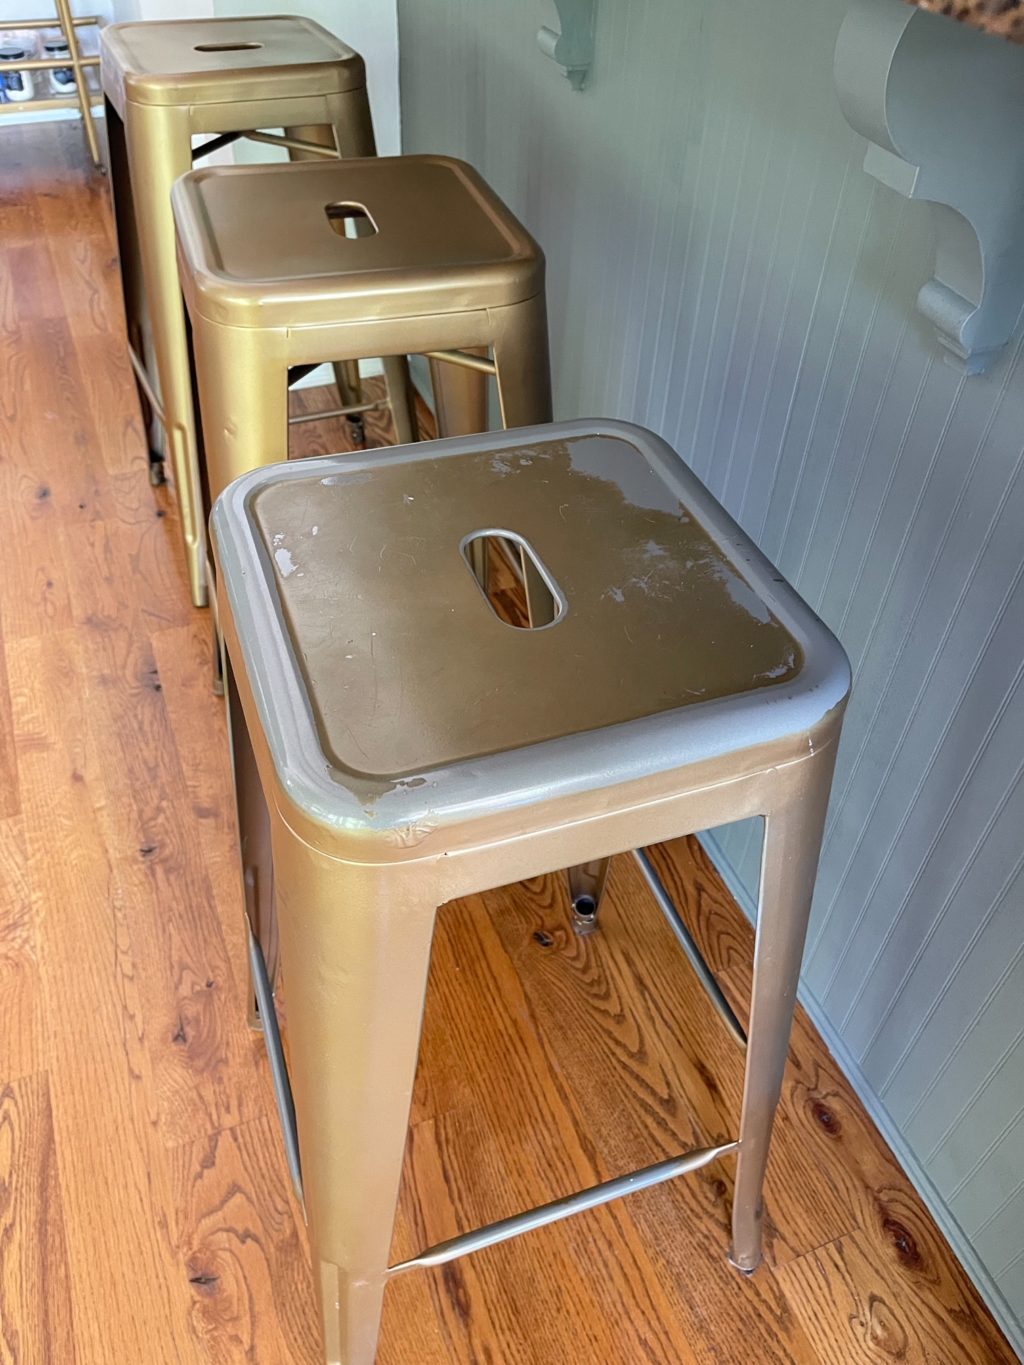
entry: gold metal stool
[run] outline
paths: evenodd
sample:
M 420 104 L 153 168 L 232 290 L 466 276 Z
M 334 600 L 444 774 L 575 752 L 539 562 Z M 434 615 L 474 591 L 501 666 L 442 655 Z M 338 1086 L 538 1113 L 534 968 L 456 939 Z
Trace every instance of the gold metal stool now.
M 221 621 L 224 630 L 251 957 L 294 1173 L 305 1197 L 329 1363 L 368 1365 L 374 1358 L 383 1291 L 389 1276 L 442 1262 L 737 1152 L 731 1260 L 746 1272 L 760 1261 L 764 1167 L 784 1069 L 805 931 L 850 671 L 841 647 L 671 450 L 652 434 L 620 423 L 578 421 L 370 454 L 301 461 L 251 472 L 227 488 L 211 516 Z M 596 890 L 608 855 L 757 814 L 766 820 L 743 1106 L 736 1142 L 708 1134 L 710 1145 L 436 1246 L 399 1265 L 388 1265 L 435 914 L 447 900 L 575 863 Z M 530 555 L 552 603 L 546 626 L 519 628 L 502 619 L 473 569 L 474 544 L 513 540 Z M 287 983 L 292 1099 L 272 1002 L 277 933 Z
M 132 363 L 140 389 L 147 426 L 157 417 L 164 430 L 177 490 L 193 601 L 200 606 L 206 602 L 205 527 L 184 312 L 176 268 L 174 226 L 169 205 L 172 184 L 199 158 L 242 137 L 287 148 L 290 155 L 325 158 L 374 156 L 375 147 L 362 57 L 317 24 L 297 15 L 113 24 L 101 30 L 101 66 L 110 148 L 110 166 Z M 384 364 L 395 423 L 404 439 L 414 439 L 405 361 L 393 357 Z M 344 407 L 353 407 L 353 373 L 336 369 Z M 278 206 L 268 202 L 252 207 L 260 216 L 273 213 Z M 193 151 L 194 136 L 214 134 Z M 151 472 L 161 469 L 151 452 Z
M 377 355 L 425 353 L 496 377 L 504 426 L 516 426 L 549 420 L 551 413 L 543 254 L 525 229 L 469 165 L 438 156 L 405 156 L 370 160 L 209 168 L 192 172 L 175 184 L 172 198 L 179 239 L 179 268 L 192 328 L 208 478 L 213 498 L 234 478 L 258 465 L 280 460 L 286 448 L 287 412 L 286 374 L 292 366 Z M 470 353 L 470 348 L 490 348 L 494 359 Z M 280 206 L 279 212 L 260 211 L 267 203 Z

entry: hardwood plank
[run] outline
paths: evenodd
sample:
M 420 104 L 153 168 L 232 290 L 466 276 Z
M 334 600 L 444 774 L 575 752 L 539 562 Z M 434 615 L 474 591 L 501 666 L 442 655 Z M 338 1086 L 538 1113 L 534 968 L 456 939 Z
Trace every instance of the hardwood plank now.
M 0 582 L 0 600 L 6 641 L 65 628 L 72 623 L 67 581 L 71 575 L 62 552 L 58 519 L 51 502 L 49 487 L 32 465 L 33 457 L 19 448 L 29 424 L 21 388 L 14 399 L 0 399 L 0 453 L 0 493 L 0 532 L 6 545 L 17 549 L 6 556 Z M 18 442 L 6 439 L 11 430 L 19 432 Z
M 9 680 L 7 670 L 6 656 L 3 646 L 4 634 L 2 620 L 2 610 L 0 610 L 0 820 L 17 815 L 20 810 L 19 779 L 15 749 Z
M 787 1264 L 775 1272 L 795 1316 L 802 1322 L 824 1365 L 844 1365 L 853 1360 L 880 1365 L 943 1365 L 956 1361 L 992 1362 L 1013 1359 L 997 1336 L 980 1333 L 974 1315 L 966 1312 L 958 1284 L 946 1274 L 942 1257 L 900 1233 L 900 1252 L 880 1257 L 877 1242 L 870 1235 L 858 1230 Z
M 149 1025 L 147 1036 L 159 1102 L 161 1135 L 171 1145 L 259 1116 L 265 1108 L 265 1092 L 256 1075 L 252 1038 L 246 1024 L 242 998 L 221 929 L 220 916 L 204 866 L 198 834 L 150 642 L 136 630 L 103 626 L 82 632 L 74 640 L 76 674 L 89 714 L 81 723 L 95 736 L 96 761 L 87 775 L 100 791 L 104 842 L 114 853 L 117 875 L 132 906 L 132 949 L 146 999 Z
M 0 1085 L 0 1359 L 7 1365 L 76 1365 L 80 1360 L 73 1320 L 73 1299 L 65 1236 L 65 1221 L 47 1075 L 39 1073 Z
M 174 1238 L 177 1256 L 185 1267 L 192 1296 L 190 1323 L 204 1360 L 214 1365 L 245 1361 L 255 1365 L 280 1365 L 280 1361 L 316 1363 L 321 1357 L 316 1319 L 312 1312 L 313 1284 L 301 1213 L 282 1178 L 284 1154 L 275 1119 L 254 1120 L 176 1150 L 172 1157 L 172 1190 L 175 1213 Z
M 44 1069 L 46 1064 L 35 921 L 36 911 L 28 881 L 24 828 L 21 819 L 0 819 L 0 1081 L 11 1081 Z
M 233 792 L 226 758 L 227 728 L 223 701 L 212 695 L 212 630 L 209 615 L 198 615 L 189 625 L 160 631 L 152 636 L 152 647 L 161 685 L 161 694 L 180 759 L 194 827 L 202 847 L 202 858 L 220 924 L 239 981 L 246 980 L 246 947 Z
M 54 1130 L 62 1175 L 69 1263 L 75 1292 L 76 1341 L 83 1363 L 149 1359 L 154 1341 L 166 1344 L 166 1360 L 188 1362 L 200 1359 L 189 1344 L 187 1279 L 174 1261 L 168 1233 L 170 1200 L 163 1144 L 158 1134 L 159 1098 L 149 1055 L 146 990 L 133 953 L 133 907 L 126 895 L 97 810 L 102 799 L 91 778 L 97 764 L 91 738 L 78 721 L 83 692 L 59 636 L 16 642 L 11 655 L 16 720 L 22 772 L 29 879 L 38 903 L 37 934 L 47 1029 Z

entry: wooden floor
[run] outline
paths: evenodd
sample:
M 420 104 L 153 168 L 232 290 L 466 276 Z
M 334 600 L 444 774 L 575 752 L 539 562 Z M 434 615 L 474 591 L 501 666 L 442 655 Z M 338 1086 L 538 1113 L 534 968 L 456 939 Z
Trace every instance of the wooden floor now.
M 307 1364 L 319 1356 L 303 1222 L 289 1191 L 261 1040 L 245 1029 L 243 952 L 223 718 L 210 690 L 209 617 L 189 607 L 171 496 L 149 488 L 135 397 L 124 350 L 105 183 L 88 172 L 76 127 L 50 124 L 0 134 L 0 613 L 0 1361 L 7 1365 Z M 385 1365 L 760 1362 L 1008 1362 L 1014 1357 L 807 1020 L 798 1018 L 766 1196 L 770 1230 L 766 1266 L 747 1281 L 725 1263 L 730 1162 L 438 1270 L 401 1278 L 389 1290 L 380 1360 Z M 564 887 L 551 877 L 447 906 L 440 917 L 395 1254 L 735 1131 L 742 1062 L 626 859 L 617 863 L 601 934 L 582 941 L 569 932 Z M 662 848 L 657 861 L 732 1000 L 744 1008 L 752 933 L 693 842 Z M 345 432 L 303 427 L 308 449 L 336 448 Z

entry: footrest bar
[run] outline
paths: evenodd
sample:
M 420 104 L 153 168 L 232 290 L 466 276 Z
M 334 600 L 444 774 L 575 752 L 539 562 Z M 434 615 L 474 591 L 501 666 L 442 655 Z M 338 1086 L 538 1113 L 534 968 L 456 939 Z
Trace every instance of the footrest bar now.
M 289 425 L 320 421 L 343 416 L 353 416 L 366 412 L 383 409 L 387 406 L 387 400 L 382 399 L 359 404 L 344 406 L 316 412 L 298 414 L 288 417 Z
M 129 343 L 128 350 L 129 360 L 140 387 L 162 426 L 166 427 L 166 421 L 163 406 L 153 387 L 143 362 L 133 347 Z
M 478 371 L 487 375 L 496 375 L 496 367 L 494 361 L 487 357 L 455 349 L 431 351 L 424 353 L 428 358 Z
M 272 990 L 261 946 L 247 917 L 248 942 L 254 989 L 271 1069 L 273 1088 L 284 1139 L 288 1165 L 296 1195 L 301 1204 L 303 1198 L 300 1161 L 294 1103 L 278 1023 Z
M 414 1268 L 441 1265 L 456 1258 L 511 1239 L 523 1233 L 560 1220 L 583 1210 L 599 1206 L 622 1196 L 695 1171 L 738 1148 L 738 1142 L 732 1141 L 713 1147 L 694 1150 L 611 1180 L 432 1246 L 414 1257 L 390 1267 L 388 1273 L 393 1276 Z
M 685 924 L 646 851 L 638 848 L 633 854 L 655 898 L 711 1001 L 736 1041 L 743 1047 L 747 1047 L 747 1035 Z
M 241 134 L 245 139 L 269 145 L 301 151 L 327 159 L 340 159 L 339 154 L 335 147 L 277 134 L 273 134 L 255 130 L 250 130 Z
M 246 135 L 241 131 L 235 131 L 218 135 L 197 146 L 193 147 L 191 158 L 193 163 L 206 156 L 222 149 L 234 143 Z

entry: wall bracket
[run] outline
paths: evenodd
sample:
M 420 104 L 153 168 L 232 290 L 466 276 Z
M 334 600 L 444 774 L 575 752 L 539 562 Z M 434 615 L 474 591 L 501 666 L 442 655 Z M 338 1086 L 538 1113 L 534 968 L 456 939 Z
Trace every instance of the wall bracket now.
M 1024 50 L 894 0 L 854 0 L 841 26 L 836 48 L 834 72 L 841 108 L 849 124 L 869 142 L 863 168 L 882 183 L 909 198 L 931 201 L 935 236 L 935 274 L 918 292 L 918 308 L 937 329 L 939 339 L 968 374 L 982 372 L 998 355 L 1019 326 L 1024 308 L 1024 107 Z
M 537 35 L 538 44 L 543 52 L 561 66 L 573 89 L 579 91 L 584 87 L 594 59 L 594 15 L 596 0 L 554 0 L 560 23 L 559 33 L 546 26 L 540 28 Z

